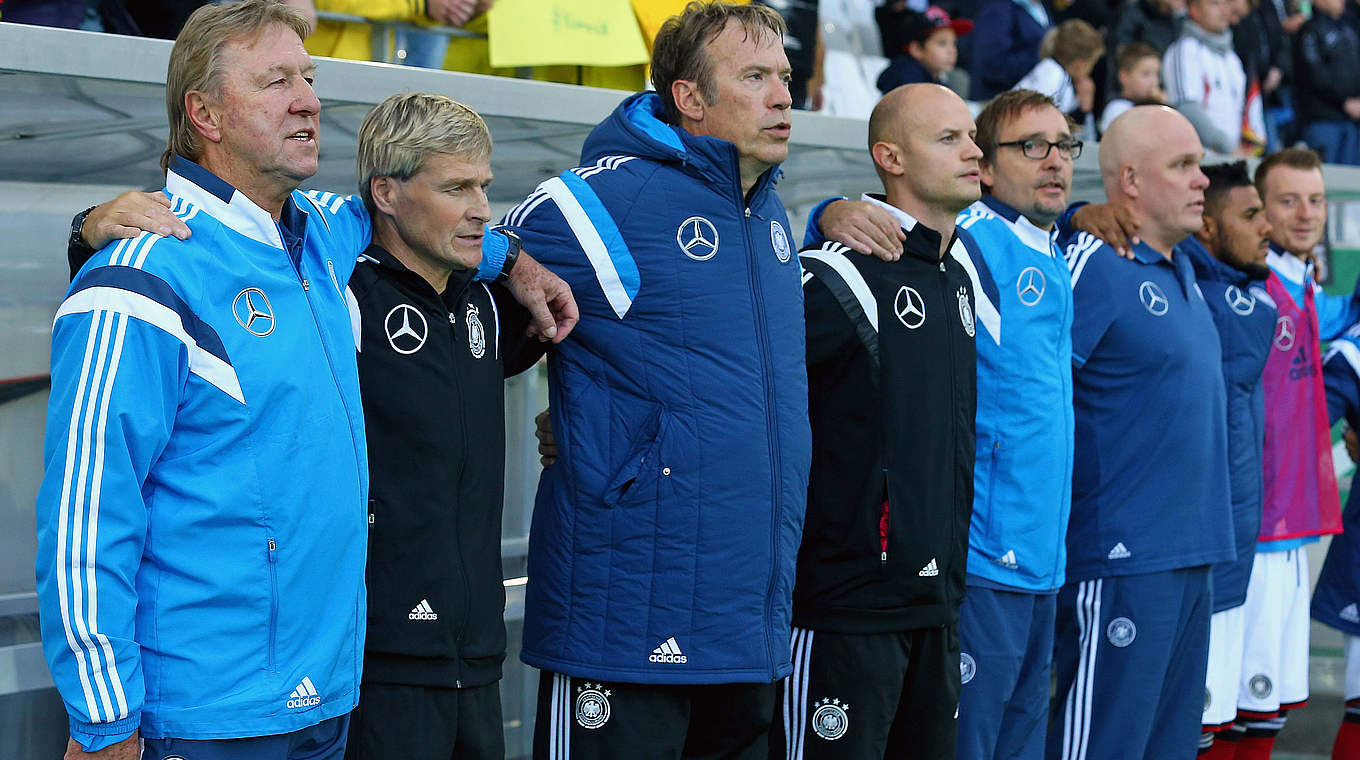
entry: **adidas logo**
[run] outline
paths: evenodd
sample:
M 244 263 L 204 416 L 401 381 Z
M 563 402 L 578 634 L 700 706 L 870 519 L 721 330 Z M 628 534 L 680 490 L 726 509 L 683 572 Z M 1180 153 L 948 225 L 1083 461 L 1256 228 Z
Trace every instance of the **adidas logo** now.
M 423 599 L 408 615 L 408 620 L 421 621 L 433 621 L 438 619 L 438 615 L 434 612 L 427 599 Z
M 304 677 L 301 682 L 290 694 L 286 706 L 291 709 L 298 708 L 312 707 L 320 704 L 321 700 L 314 686 L 308 677 Z
M 919 571 L 918 575 L 922 577 L 933 577 L 938 576 L 939 572 L 937 564 L 936 558 L 932 558 L 928 564 Z
M 1008 569 L 1014 570 L 1018 569 L 1018 564 L 1013 550 L 1008 550 L 1002 557 L 993 559 L 993 562 Z
M 1122 542 L 1118 542 L 1110 551 L 1107 556 L 1109 560 L 1125 559 L 1131 557 L 1131 554 Z
M 1351 603 L 1342 608 L 1338 614 L 1341 619 L 1353 623 L 1360 623 L 1360 609 L 1357 609 L 1357 604 Z
M 687 663 L 687 656 L 682 653 L 680 648 L 674 637 L 671 637 L 654 649 L 649 658 L 650 662 L 660 663 L 683 664 Z

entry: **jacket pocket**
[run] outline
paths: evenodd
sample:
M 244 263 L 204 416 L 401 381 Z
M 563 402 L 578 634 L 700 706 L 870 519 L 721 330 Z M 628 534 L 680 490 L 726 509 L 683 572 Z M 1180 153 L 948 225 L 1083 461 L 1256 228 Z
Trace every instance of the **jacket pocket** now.
M 660 461 L 660 450 L 665 428 L 662 410 L 659 405 L 654 407 L 639 426 L 628 455 L 624 459 L 619 469 L 607 484 L 602 501 L 610 508 L 651 501 L 656 498 L 658 481 L 663 467 Z
M 279 595 L 277 561 L 277 545 L 274 538 L 270 537 L 267 541 L 267 560 L 270 583 L 270 599 L 267 654 L 268 668 L 270 672 L 274 672 L 276 667 L 276 652 L 279 606 Z

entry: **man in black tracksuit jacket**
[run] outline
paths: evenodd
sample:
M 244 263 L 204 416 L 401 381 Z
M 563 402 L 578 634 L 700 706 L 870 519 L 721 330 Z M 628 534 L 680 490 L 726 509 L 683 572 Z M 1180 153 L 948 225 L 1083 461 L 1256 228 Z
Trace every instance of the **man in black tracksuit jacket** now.
M 543 353 L 543 345 L 524 336 L 530 316 L 501 286 L 476 280 L 483 228 L 490 215 L 484 188 L 490 180 L 490 136 L 477 114 L 444 96 L 409 94 L 390 97 L 366 117 L 359 134 L 359 169 L 374 227 L 374 240 L 357 265 L 349 284 L 358 308 L 358 366 L 366 424 L 370 472 L 368 620 L 360 701 L 351 718 L 346 760 L 455 757 L 496 760 L 505 756 L 499 687 L 506 645 L 500 544 L 505 450 L 504 379 L 531 367 Z M 444 145 L 430 146 L 428 134 L 450 133 Z
M 794 595 L 793 675 L 786 679 L 778 728 L 773 733 L 775 755 L 788 758 L 954 758 L 960 673 L 957 621 L 963 594 L 973 491 L 976 391 L 975 335 L 987 309 L 996 314 L 996 297 L 977 292 L 980 261 L 968 232 L 953 228 L 956 214 L 980 196 L 972 119 L 962 99 L 936 84 L 902 86 L 882 98 L 869 123 L 873 156 L 888 195 L 864 197 L 886 208 L 902 224 L 904 255 L 895 263 L 860 255 L 833 241 L 802 252 L 813 452 L 808 503 Z
M 1315 4 L 1313 16 L 1300 29 L 1294 41 L 1295 107 L 1298 119 L 1303 126 L 1303 138 L 1329 163 L 1360 164 L 1360 128 L 1356 125 L 1360 114 L 1360 37 L 1343 16 L 1345 0 L 1322 0 Z

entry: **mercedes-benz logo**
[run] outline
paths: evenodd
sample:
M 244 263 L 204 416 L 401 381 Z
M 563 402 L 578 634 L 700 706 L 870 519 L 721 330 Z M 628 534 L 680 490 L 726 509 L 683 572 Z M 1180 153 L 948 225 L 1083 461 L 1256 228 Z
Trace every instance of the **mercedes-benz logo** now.
M 1030 266 L 1022 270 L 1017 280 L 1016 286 L 1018 298 L 1022 304 L 1031 307 L 1037 305 L 1043 297 L 1046 287 L 1046 278 L 1038 268 Z
M 272 333 L 276 322 L 272 307 L 265 293 L 258 288 L 251 287 L 239 292 L 232 304 L 233 314 L 240 325 L 254 336 L 264 337 Z
M 1169 308 L 1169 302 L 1161 289 L 1155 284 L 1149 281 L 1144 281 L 1139 287 L 1139 296 L 1142 303 L 1147 310 L 1155 316 L 1162 316 L 1166 314 Z
M 1292 349 L 1295 343 L 1296 335 L 1296 327 L 1292 318 L 1287 315 L 1280 315 L 1277 322 L 1273 344 L 1275 348 L 1281 351 L 1288 351 Z
M 398 304 L 389 311 L 384 322 L 385 333 L 391 347 L 400 354 L 412 354 L 424 346 L 428 333 L 428 325 L 424 316 L 418 309 L 408 304 Z
M 1251 314 L 1254 310 L 1256 302 L 1255 297 L 1243 291 L 1235 286 L 1229 286 L 1224 293 L 1225 300 L 1232 311 L 1239 315 L 1244 316 Z
M 684 221 L 677 230 L 676 240 L 679 246 L 685 255 L 697 261 L 705 261 L 713 257 L 718 250 L 719 240 L 718 232 L 713 224 L 704 217 L 692 216 Z
M 902 286 L 896 294 L 894 302 L 894 312 L 901 323 L 909 329 L 918 329 L 924 322 L 926 317 L 924 301 L 918 291 L 908 286 Z

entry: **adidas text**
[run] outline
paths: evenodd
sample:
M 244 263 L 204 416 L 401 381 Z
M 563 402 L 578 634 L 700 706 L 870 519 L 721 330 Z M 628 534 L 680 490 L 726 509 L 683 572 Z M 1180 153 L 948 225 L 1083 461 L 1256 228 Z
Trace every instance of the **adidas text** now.
M 939 572 L 936 558 L 932 558 L 928 564 L 919 571 L 918 575 L 921 577 L 934 577 L 939 575 Z
M 664 642 L 653 650 L 648 660 L 655 663 L 676 664 L 687 664 L 687 656 L 682 653 L 679 646 L 674 637 L 670 637 Z
M 1122 542 L 1118 542 L 1107 555 L 1107 559 L 1111 560 L 1124 559 L 1131 557 L 1131 552 L 1126 548 Z
M 286 706 L 290 709 L 312 707 L 320 704 L 321 700 L 309 677 L 304 677 L 297 687 L 290 694 Z
M 408 615 L 408 620 L 419 621 L 433 621 L 438 619 L 438 615 L 433 610 L 427 600 L 422 600 Z

